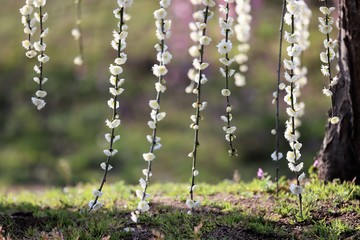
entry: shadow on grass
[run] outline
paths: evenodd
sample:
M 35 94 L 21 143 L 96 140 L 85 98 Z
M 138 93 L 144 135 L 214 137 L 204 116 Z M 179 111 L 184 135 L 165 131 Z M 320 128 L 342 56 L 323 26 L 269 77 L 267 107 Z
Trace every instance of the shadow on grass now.
M 107 209 L 89 213 L 86 209 L 81 209 L 70 206 L 59 208 L 52 208 L 36 206 L 31 204 L 22 204 L 0 205 L 0 224 L 3 228 L 3 236 L 9 236 L 13 239 L 255 239 L 295 239 L 291 232 L 293 226 L 273 221 L 266 220 L 260 216 L 252 216 L 243 212 L 223 211 L 219 208 L 205 207 L 198 210 L 191 215 L 187 214 L 187 209 L 181 206 L 176 206 L 154 202 L 149 213 L 140 215 L 137 223 L 132 222 L 130 218 L 130 211 L 118 209 L 107 210 Z

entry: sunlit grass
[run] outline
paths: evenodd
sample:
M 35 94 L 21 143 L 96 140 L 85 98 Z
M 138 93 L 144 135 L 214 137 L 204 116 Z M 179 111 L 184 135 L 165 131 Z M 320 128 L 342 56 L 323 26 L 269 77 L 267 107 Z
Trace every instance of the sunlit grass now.
M 345 236 L 356 236 L 360 232 L 358 215 L 360 211 L 360 187 L 350 183 L 344 183 L 334 182 L 325 184 L 313 178 L 306 182 L 304 200 L 304 214 L 302 218 L 298 216 L 295 196 L 290 194 L 288 190 L 289 183 L 282 179 L 280 183 L 280 194 L 278 198 L 274 196 L 275 184 L 256 179 L 249 183 L 236 183 L 229 180 L 213 185 L 202 183 L 198 190 L 199 198 L 203 200 L 203 207 L 192 215 L 188 215 L 185 203 L 186 197 L 184 193 L 188 186 L 187 182 L 183 184 L 166 183 L 162 184 L 154 184 L 149 187 L 149 194 L 156 193 L 151 200 L 151 208 L 148 214 L 141 215 L 137 224 L 133 223 L 130 219 L 130 212 L 135 209 L 138 201 L 135 195 L 136 186 L 128 185 L 121 182 L 104 187 L 104 199 L 105 207 L 96 212 L 89 213 L 87 204 L 95 185 L 90 184 L 80 185 L 75 187 L 36 189 L 31 190 L 3 188 L 0 200 L 0 222 L 5 231 L 15 239 L 20 238 L 38 238 L 45 234 L 62 234 L 67 239 L 89 239 L 110 236 L 115 239 L 123 238 L 130 239 L 135 236 L 151 236 L 160 235 L 168 239 L 190 239 L 211 237 L 213 232 L 223 228 L 246 229 L 250 233 L 267 238 L 274 239 L 289 238 L 293 237 L 292 230 L 297 229 L 297 237 L 302 237 L 308 239 L 341 239 Z

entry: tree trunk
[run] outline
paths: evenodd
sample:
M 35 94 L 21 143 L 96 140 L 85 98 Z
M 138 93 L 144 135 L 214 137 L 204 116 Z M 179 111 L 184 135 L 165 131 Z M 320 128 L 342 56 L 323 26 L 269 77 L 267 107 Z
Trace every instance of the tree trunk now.
M 356 183 L 360 185 L 360 0 L 339 0 L 340 27 L 339 42 L 339 60 L 340 72 L 338 84 L 332 89 L 333 95 L 334 115 L 340 118 L 339 123 L 335 125 L 327 124 L 324 140 L 318 156 L 319 164 L 319 177 L 327 181 L 337 178 L 341 180 L 352 180 L 356 177 Z

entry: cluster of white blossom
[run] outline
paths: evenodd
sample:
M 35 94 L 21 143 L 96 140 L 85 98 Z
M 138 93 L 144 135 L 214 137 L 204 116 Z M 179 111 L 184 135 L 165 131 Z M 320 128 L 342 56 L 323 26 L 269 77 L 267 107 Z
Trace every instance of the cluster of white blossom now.
M 153 151 L 160 149 L 162 145 L 160 142 L 161 138 L 157 136 L 157 127 L 159 122 L 165 118 L 166 114 L 165 112 L 160 112 L 160 102 L 161 94 L 166 91 L 165 81 L 164 77 L 168 71 L 166 65 L 170 63 L 172 56 L 168 50 L 168 46 L 165 44 L 165 40 L 169 38 L 171 34 L 171 20 L 166 20 L 167 12 L 167 8 L 171 5 L 171 0 L 159 0 L 160 8 L 154 11 L 155 24 L 156 28 L 156 36 L 159 41 L 155 46 L 157 53 L 157 61 L 159 62 L 152 67 L 153 74 L 159 79 L 155 84 L 156 95 L 156 99 L 150 100 L 149 105 L 151 109 L 150 115 L 151 119 L 148 123 L 149 128 L 152 130 L 152 135 L 147 135 L 147 139 L 150 144 L 150 151 L 143 154 L 143 158 L 147 163 L 147 168 L 142 170 L 145 177 L 139 179 L 141 190 L 136 190 L 136 195 L 140 200 L 138 204 L 137 209 L 132 215 L 132 220 L 136 222 L 137 220 L 137 215 L 141 212 L 145 212 L 149 210 L 149 205 L 147 199 L 149 196 L 146 191 L 149 184 L 149 180 L 152 175 L 152 162 L 156 157 Z
M 32 79 L 38 84 L 38 89 L 34 95 L 36 96 L 31 98 L 33 104 L 40 110 L 46 105 L 46 101 L 43 99 L 47 96 L 47 92 L 43 90 L 43 84 L 47 83 L 47 78 L 43 77 L 43 70 L 44 64 L 49 61 L 49 57 L 44 53 L 46 49 L 46 45 L 44 39 L 48 34 L 49 30 L 48 28 L 44 29 L 44 24 L 48 17 L 48 13 L 43 13 L 43 8 L 46 4 L 46 0 L 26 0 L 25 5 L 19 10 L 22 15 L 22 22 L 24 26 L 24 33 L 28 35 L 28 39 L 23 41 L 22 42 L 23 47 L 27 50 L 26 55 L 29 58 L 37 57 L 39 63 L 35 65 L 33 69 L 38 76 Z M 40 24 L 40 37 L 39 41 L 32 43 L 31 38 L 37 30 L 36 24 Z M 34 12 L 34 8 L 39 9 L 39 12 Z
M 284 37 L 288 44 L 287 51 L 288 59 L 284 59 L 285 75 L 285 80 L 289 83 L 285 88 L 286 93 L 284 100 L 287 105 L 286 112 L 290 118 L 286 122 L 285 138 L 289 143 L 291 150 L 287 152 L 286 157 L 288 161 L 288 166 L 290 170 L 296 173 L 297 180 L 297 184 L 291 184 L 290 189 L 293 194 L 299 195 L 300 200 L 303 189 L 300 185 L 300 182 L 305 176 L 304 172 L 300 174 L 303 168 L 303 162 L 299 162 L 301 155 L 300 150 L 302 145 L 299 141 L 300 133 L 296 130 L 300 124 L 299 116 L 303 115 L 304 108 L 304 104 L 298 101 L 300 94 L 300 81 L 301 75 L 299 71 L 296 71 L 300 64 L 299 57 L 303 50 L 303 48 L 299 42 L 299 32 L 297 32 L 295 27 L 298 23 L 302 15 L 300 14 L 304 5 L 301 1 L 293 0 L 287 0 L 285 19 L 285 23 L 291 26 L 291 31 L 289 32 L 285 31 Z M 273 159 L 281 156 L 276 156 L 275 152 Z
M 120 103 L 119 105 L 118 97 L 122 94 L 124 90 L 121 86 L 123 85 L 125 80 L 119 76 L 123 71 L 122 65 L 126 63 L 127 59 L 127 55 L 123 52 L 126 47 L 126 39 L 128 35 L 127 31 L 128 27 L 125 23 L 131 17 L 125 13 L 125 9 L 131 6 L 134 0 L 117 0 L 118 7 L 113 12 L 116 19 L 119 19 L 118 26 L 118 31 L 113 30 L 113 36 L 114 38 L 111 43 L 112 47 L 117 51 L 117 57 L 114 61 L 114 64 L 110 64 L 109 70 L 111 75 L 110 78 L 110 82 L 109 93 L 111 94 L 111 98 L 106 102 L 111 110 L 112 108 L 112 118 L 105 121 L 106 125 L 109 129 L 110 132 L 105 134 L 105 139 L 109 144 L 109 148 L 102 150 L 106 157 L 106 161 L 101 163 L 100 166 L 104 171 L 103 179 L 98 189 L 93 190 L 94 199 L 89 202 L 90 211 L 99 209 L 103 204 L 97 200 L 102 196 L 102 191 L 108 172 L 113 168 L 110 164 L 111 157 L 117 154 L 118 150 L 113 147 L 115 142 L 120 139 L 120 135 L 115 135 L 115 130 L 120 126 L 121 122 L 117 113 Z
M 284 39 L 290 44 L 297 44 L 301 50 L 301 53 L 293 55 L 291 60 L 285 59 L 283 63 L 287 71 L 293 71 L 294 76 L 296 75 L 294 83 L 295 92 L 293 90 L 293 94 L 296 99 L 295 99 L 297 111 L 295 119 L 296 128 L 300 126 L 301 122 L 300 118 L 304 115 L 305 105 L 303 102 L 299 102 L 300 93 L 300 89 L 306 85 L 307 81 L 307 70 L 306 66 L 302 65 L 300 56 L 303 51 L 307 49 L 310 45 L 309 38 L 309 28 L 310 20 L 312 13 L 308 7 L 304 0 L 296 0 L 296 13 L 293 18 L 291 13 L 287 11 L 284 16 L 284 22 L 288 25 L 292 26 L 294 23 L 294 33 L 290 33 L 285 30 Z M 283 83 L 279 83 L 279 90 L 286 90 L 287 94 L 284 99 L 287 104 L 291 106 L 291 101 L 290 97 L 289 88 Z M 276 151 L 271 154 L 272 160 L 276 161 L 280 160 L 284 155 L 279 151 L 276 155 Z M 273 103 L 277 102 L 278 95 L 277 91 L 273 93 Z M 289 72 L 285 72 L 285 79 L 288 81 L 290 74 Z M 271 131 L 273 135 L 277 134 L 275 129 Z
M 235 34 L 237 39 L 239 43 L 237 47 L 239 53 L 235 56 L 235 60 L 239 66 L 239 72 L 235 73 L 234 77 L 236 86 L 241 87 L 245 85 L 246 83 L 245 73 L 248 71 L 248 66 L 246 63 L 248 60 L 247 52 L 248 52 L 250 47 L 249 42 L 251 34 L 251 19 L 252 21 L 251 12 L 251 7 L 250 0 L 236 0 L 236 5 L 235 9 L 237 17 L 237 22 L 234 28 Z
M 221 29 L 221 33 L 224 37 L 217 46 L 220 55 L 225 55 L 218 60 L 223 64 L 223 67 L 220 67 L 220 71 L 221 75 L 225 78 L 225 88 L 221 90 L 221 94 L 226 98 L 226 111 L 225 115 L 222 115 L 221 118 L 226 124 L 223 128 L 225 134 L 225 138 L 229 143 L 230 148 L 229 151 L 229 155 L 232 156 L 237 155 L 237 150 L 233 147 L 233 142 L 236 137 L 235 133 L 236 127 L 231 125 L 232 117 L 232 107 L 230 102 L 230 98 L 231 92 L 229 88 L 229 78 L 233 77 L 235 70 L 230 68 L 231 64 L 236 60 L 229 57 L 229 53 L 232 49 L 232 43 L 229 38 L 233 35 L 234 29 L 233 31 L 234 18 L 229 16 L 230 12 L 230 8 L 229 3 L 232 3 L 236 0 L 224 0 L 227 5 L 219 5 L 220 12 L 224 14 L 225 18 L 219 16 L 219 24 Z
M 197 4 L 201 3 L 206 8 L 195 12 L 193 16 L 195 22 L 190 25 L 197 28 L 197 30 L 193 32 L 195 36 L 192 40 L 197 40 L 198 42 L 190 53 L 194 57 L 193 64 L 194 71 L 193 75 L 194 86 L 191 92 L 196 95 L 196 101 L 191 105 L 195 110 L 195 114 L 190 116 L 191 122 L 190 128 L 194 130 L 194 143 L 193 150 L 187 155 L 192 158 L 192 162 L 191 177 L 192 175 L 191 186 L 189 187 L 190 199 L 186 200 L 186 205 L 191 209 L 187 212 L 191 214 L 193 209 L 201 205 L 199 200 L 194 201 L 194 191 L 197 186 L 195 183 L 195 178 L 199 173 L 196 167 L 197 155 L 199 144 L 199 124 L 202 119 L 201 112 L 207 107 L 207 102 L 202 101 L 201 96 L 202 85 L 204 85 L 208 80 L 203 72 L 210 64 L 204 61 L 204 55 L 205 47 L 211 43 L 212 39 L 206 35 L 207 24 L 209 19 L 213 18 L 214 14 L 210 9 L 212 7 L 216 4 L 214 0 L 204 0 L 200 1 L 192 0 L 192 3 Z
M 332 77 L 331 70 L 331 63 L 336 56 L 336 49 L 339 41 L 330 38 L 330 34 L 333 28 L 334 18 L 330 15 L 335 11 L 335 7 L 327 7 L 327 0 L 321 0 L 325 2 L 325 6 L 320 6 L 320 10 L 324 17 L 319 17 L 319 23 L 320 21 L 319 28 L 320 32 L 326 35 L 326 38 L 323 43 L 326 50 L 320 53 L 320 59 L 322 63 L 323 63 L 321 67 L 321 71 L 324 76 L 329 78 L 329 83 L 328 87 L 323 89 L 323 94 L 328 97 L 332 100 L 333 92 L 332 94 L 331 88 L 337 84 L 338 80 L 338 76 Z M 331 117 L 329 120 L 331 124 L 337 124 L 339 121 L 339 117 L 334 116 L 334 110 L 332 105 L 331 112 Z
M 191 22 L 189 23 L 190 33 L 190 38 L 193 42 L 194 43 L 188 50 L 191 57 L 196 58 L 200 57 L 200 50 L 199 39 L 202 33 L 202 29 L 199 29 L 195 22 Z M 190 80 L 190 84 L 186 87 L 185 92 L 188 93 L 192 93 L 195 87 L 196 73 L 197 73 L 196 69 L 192 67 L 193 68 L 190 68 L 187 75 Z M 202 4 L 202 0 L 190 0 L 194 8 Z M 193 17 L 196 21 L 197 16 L 203 12 L 199 11 L 198 11 L 193 13 Z
M 77 65 L 81 66 L 83 63 L 83 45 L 82 40 L 81 21 L 82 23 L 81 16 L 81 0 L 75 0 L 76 12 L 76 27 L 71 30 L 71 33 L 75 40 L 76 41 L 78 42 L 79 48 L 79 52 L 78 56 L 75 57 L 73 61 L 75 65 Z

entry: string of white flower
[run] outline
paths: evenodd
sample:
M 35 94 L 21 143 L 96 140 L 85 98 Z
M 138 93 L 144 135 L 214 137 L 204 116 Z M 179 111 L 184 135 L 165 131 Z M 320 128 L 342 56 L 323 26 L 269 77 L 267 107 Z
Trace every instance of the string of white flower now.
M 150 151 L 143 154 L 143 158 L 147 163 L 147 168 L 142 171 L 146 179 L 140 178 L 139 183 L 142 190 L 136 190 L 136 193 L 140 200 L 136 209 L 141 212 L 145 212 L 149 210 L 149 205 L 147 199 L 150 195 L 146 193 L 149 185 L 152 174 L 152 163 L 156 156 L 155 156 L 154 152 L 162 147 L 160 142 L 161 138 L 157 136 L 158 130 L 158 123 L 165 118 L 166 114 L 165 112 L 160 112 L 160 101 L 162 94 L 166 89 L 164 76 L 166 75 L 168 71 L 166 65 L 170 63 L 172 56 L 169 51 L 167 51 L 168 48 L 164 41 L 169 38 L 171 34 L 171 20 L 166 20 L 167 13 L 166 9 L 170 6 L 171 0 L 159 0 L 160 9 L 154 11 L 156 31 L 156 36 L 159 41 L 155 46 L 157 52 L 157 58 L 158 64 L 154 64 L 152 69 L 154 74 L 159 80 L 155 83 L 156 99 L 148 101 L 151 109 L 150 115 L 151 119 L 148 123 L 149 128 L 152 129 L 152 135 L 148 135 L 147 138 L 150 144 Z
M 302 145 L 299 141 L 299 132 L 296 130 L 300 122 L 298 117 L 303 114 L 303 107 L 296 101 L 300 94 L 300 82 L 299 84 L 300 75 L 296 73 L 295 69 L 299 66 L 299 61 L 297 61 L 297 57 L 299 57 L 303 49 L 298 42 L 298 33 L 295 32 L 295 26 L 300 17 L 299 13 L 302 5 L 297 0 L 287 0 L 287 6 L 286 4 L 287 11 L 284 18 L 285 19 L 285 23 L 291 26 L 291 32 L 285 31 L 284 38 L 291 45 L 287 47 L 287 54 L 290 59 L 286 59 L 283 61 L 285 69 L 285 80 L 289 83 L 285 88 L 287 94 L 284 96 L 285 103 L 289 106 L 285 109 L 289 117 L 286 123 L 285 137 L 288 141 L 292 151 L 288 151 L 286 157 L 288 161 L 288 166 L 291 171 L 295 172 L 297 183 L 290 186 L 290 191 L 294 194 L 298 195 L 299 199 L 299 204 L 300 214 L 302 217 L 302 195 L 303 189 L 300 185 L 300 182 L 305 176 L 304 172 L 300 174 L 303 168 L 303 163 L 299 162 L 301 155 L 300 150 Z
M 83 64 L 84 56 L 83 46 L 82 29 L 81 25 L 82 21 L 81 4 L 81 0 L 75 0 L 76 16 L 76 27 L 72 29 L 71 33 L 75 40 L 76 41 L 77 41 L 79 49 L 79 54 L 75 57 L 73 61 L 75 65 L 79 65 L 79 66 Z
M 321 13 L 324 14 L 324 17 L 319 17 L 319 23 L 320 21 L 319 28 L 320 32 L 326 35 L 326 38 L 323 43 L 326 50 L 320 53 L 320 59 L 322 63 L 321 70 L 322 74 L 329 79 L 329 83 L 328 87 L 323 89 L 323 94 L 331 99 L 331 117 L 329 120 L 331 124 L 337 124 L 339 121 L 339 117 L 335 116 L 334 110 L 333 97 L 333 93 L 330 89 L 337 84 L 338 80 L 338 76 L 332 77 L 331 68 L 331 63 L 336 56 L 336 49 L 339 41 L 330 38 L 330 33 L 332 32 L 334 20 L 331 14 L 335 11 L 335 7 L 328 7 L 328 0 L 322 0 L 325 6 L 321 6 L 320 9 Z
M 199 44 L 200 46 L 198 50 L 200 53 L 199 57 L 193 60 L 193 66 L 196 70 L 195 83 L 196 85 L 193 91 L 194 94 L 196 94 L 196 101 L 192 105 L 195 110 L 195 115 L 191 115 L 190 119 L 192 122 L 190 128 L 194 130 L 194 146 L 192 151 L 188 155 L 191 159 L 192 157 L 192 161 L 191 178 L 192 176 L 191 185 L 189 188 L 190 198 L 186 201 L 186 205 L 191 209 L 187 212 L 191 214 L 193 209 L 200 206 L 200 200 L 194 200 L 194 191 L 197 186 L 195 183 L 195 177 L 199 174 L 199 170 L 196 168 L 198 148 L 200 144 L 199 141 L 199 128 L 200 120 L 202 120 L 201 112 L 206 108 L 208 102 L 203 102 L 201 98 L 202 85 L 206 83 L 207 79 L 203 72 L 210 64 L 204 61 L 204 55 L 205 47 L 211 43 L 212 39 L 206 35 L 207 24 L 209 19 L 211 19 L 215 14 L 209 9 L 215 6 L 215 2 L 212 0 L 202 0 L 202 4 L 206 7 L 204 10 L 197 11 L 193 16 L 197 27 L 201 32 L 199 39 Z
M 31 41 L 32 36 L 33 36 L 36 31 L 37 27 L 36 26 L 36 21 L 35 17 L 32 16 L 33 10 L 32 4 L 33 0 L 26 0 L 25 5 L 21 8 L 19 9 L 22 16 L 21 21 L 23 23 L 24 27 L 24 33 L 27 34 L 27 39 L 23 41 L 22 40 L 22 45 L 26 50 L 26 54 L 25 52 L 26 57 L 31 58 L 35 57 L 37 54 Z
M 236 70 L 230 68 L 230 65 L 236 60 L 229 57 L 229 53 L 232 49 L 232 43 L 229 39 L 233 34 L 234 31 L 233 28 L 234 19 L 228 15 L 230 11 L 229 3 L 232 3 L 236 0 L 223 0 L 226 2 L 226 6 L 222 5 L 219 5 L 219 9 L 221 13 L 225 14 L 225 19 L 219 16 L 219 24 L 221 29 L 221 33 L 224 37 L 217 46 L 220 55 L 225 55 L 225 57 L 221 57 L 219 60 L 224 66 L 226 68 L 220 67 L 220 72 L 225 79 L 225 88 L 221 90 L 221 94 L 226 98 L 226 111 L 225 115 L 222 115 L 221 118 L 226 124 L 223 128 L 225 134 L 225 138 L 229 143 L 230 148 L 228 152 L 230 156 L 237 155 L 237 149 L 234 149 L 233 142 L 236 137 L 235 133 L 236 127 L 231 125 L 232 117 L 232 107 L 230 99 L 231 92 L 229 88 L 229 78 L 232 77 Z
M 94 200 L 90 200 L 89 205 L 89 211 L 98 209 L 104 204 L 98 201 L 102 194 L 102 189 L 106 181 L 108 173 L 113 167 L 110 164 L 111 158 L 118 153 L 118 150 L 114 148 L 114 143 L 120 139 L 120 135 L 115 135 L 115 131 L 121 123 L 117 110 L 119 107 L 118 97 L 123 93 L 124 89 L 121 87 L 126 79 L 120 78 L 123 71 L 122 65 L 126 63 L 127 59 L 127 55 L 123 52 L 126 47 L 126 40 L 128 33 L 127 31 L 128 27 L 124 22 L 130 18 L 125 12 L 125 9 L 131 6 L 134 0 L 117 0 L 118 7 L 113 12 L 116 19 L 119 19 L 118 26 L 118 31 L 114 30 L 113 35 L 114 39 L 111 41 L 111 45 L 117 52 L 117 56 L 113 64 L 110 64 L 109 70 L 111 75 L 109 91 L 111 96 L 107 103 L 110 109 L 112 109 L 112 116 L 110 120 L 108 118 L 105 122 L 111 133 L 105 133 L 105 139 L 109 144 L 109 148 L 102 151 L 106 157 L 106 161 L 101 163 L 100 166 L 104 171 L 103 177 L 100 185 L 98 189 L 93 190 Z
M 44 39 L 47 35 L 49 31 L 49 28 L 44 29 L 44 23 L 48 18 L 48 14 L 43 12 L 43 8 L 46 4 L 46 0 L 26 0 L 25 5 L 19 10 L 22 15 L 22 22 L 24 25 L 24 32 L 28 35 L 28 39 L 22 42 L 23 47 L 27 50 L 26 55 L 29 58 L 37 57 L 39 63 L 33 67 L 35 73 L 39 76 L 32 78 L 38 85 L 38 89 L 35 94 L 35 97 L 31 98 L 33 104 L 40 110 L 45 107 L 46 103 L 44 99 L 48 93 L 43 90 L 43 85 L 48 79 L 43 76 L 43 72 L 44 64 L 49 61 L 49 57 L 44 53 L 46 49 L 46 45 Z M 36 23 L 39 23 L 40 27 L 40 39 L 32 44 L 31 42 L 31 38 L 37 30 Z M 40 10 L 34 13 L 34 18 L 30 18 L 35 8 Z
M 235 9 L 237 17 L 237 23 L 234 27 L 235 34 L 239 44 L 237 45 L 238 53 L 234 58 L 239 66 L 239 72 L 235 73 L 234 77 L 236 86 L 241 87 L 245 85 L 246 83 L 245 73 L 248 71 L 248 66 L 246 63 L 248 60 L 247 52 L 249 51 L 250 47 L 249 42 L 251 35 L 251 19 L 252 21 L 251 12 L 251 7 L 250 0 L 236 0 L 236 5 Z
M 199 52 L 200 47 L 199 42 L 199 38 L 201 37 L 202 31 L 197 26 L 195 22 L 191 22 L 189 23 L 190 33 L 190 38 L 193 42 L 193 44 L 188 50 L 191 57 L 196 58 L 200 57 L 200 50 Z M 192 93 L 195 88 L 196 82 L 195 83 L 197 71 L 195 68 L 191 67 L 188 71 L 187 75 L 190 80 L 190 84 L 186 87 L 185 92 L 190 94 L 191 93 Z M 191 4 L 192 4 L 194 9 L 193 18 L 196 18 L 197 14 L 202 14 L 201 11 L 194 11 L 202 4 L 202 0 L 190 0 Z

